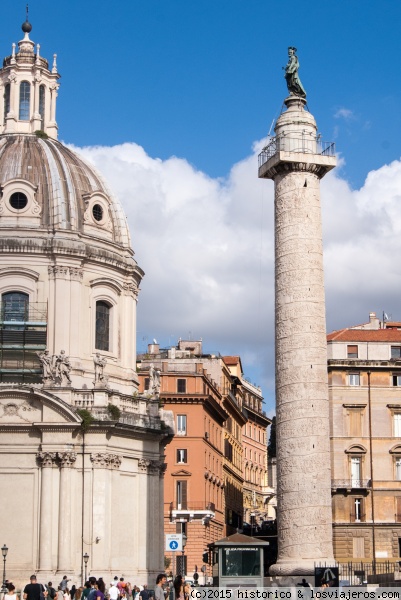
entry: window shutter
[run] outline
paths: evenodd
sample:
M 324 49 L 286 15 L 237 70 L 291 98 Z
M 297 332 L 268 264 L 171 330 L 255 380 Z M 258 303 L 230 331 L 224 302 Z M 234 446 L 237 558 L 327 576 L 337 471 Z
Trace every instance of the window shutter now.
M 396 497 L 396 522 L 401 522 L 401 497 Z
M 182 509 L 187 509 L 187 481 L 183 481 L 181 482 L 182 486 Z

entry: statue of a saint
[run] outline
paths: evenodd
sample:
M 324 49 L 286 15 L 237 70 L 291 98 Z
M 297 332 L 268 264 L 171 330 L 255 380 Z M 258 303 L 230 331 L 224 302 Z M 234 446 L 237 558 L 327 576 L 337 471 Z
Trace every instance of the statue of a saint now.
M 99 353 L 96 353 L 95 357 L 93 358 L 95 370 L 95 376 L 94 385 L 98 384 L 105 383 L 104 369 L 106 364 L 107 364 L 107 360 L 106 358 L 102 358 Z
M 65 385 L 67 381 L 71 385 L 71 380 L 70 376 L 71 366 L 69 359 L 64 350 L 61 350 L 59 355 L 56 355 L 55 368 L 56 378 L 57 376 L 60 380 L 61 385 Z
M 160 389 L 160 370 L 154 368 L 153 362 L 152 364 L 151 362 L 149 369 L 149 386 L 148 390 L 150 395 L 159 395 Z
M 294 47 L 289 47 L 288 50 L 289 59 L 287 65 L 283 68 L 285 71 L 285 77 L 290 95 L 298 96 L 302 98 L 306 98 L 306 92 L 302 85 L 302 84 L 298 75 L 299 63 L 298 57 L 296 55 L 297 49 Z
M 54 376 L 52 362 L 52 357 L 49 353 L 49 349 L 45 349 L 44 352 L 37 352 L 40 361 L 42 366 L 42 377 L 44 384 L 50 381 L 54 381 Z

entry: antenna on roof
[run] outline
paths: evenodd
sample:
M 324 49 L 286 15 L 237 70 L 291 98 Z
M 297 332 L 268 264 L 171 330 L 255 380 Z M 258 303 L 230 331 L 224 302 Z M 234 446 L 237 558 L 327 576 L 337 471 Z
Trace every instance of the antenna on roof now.
M 26 4 L 26 21 L 29 21 L 29 6 L 30 5 Z
M 268 134 L 268 137 L 271 137 L 271 130 L 272 130 L 275 119 L 273 118 Z

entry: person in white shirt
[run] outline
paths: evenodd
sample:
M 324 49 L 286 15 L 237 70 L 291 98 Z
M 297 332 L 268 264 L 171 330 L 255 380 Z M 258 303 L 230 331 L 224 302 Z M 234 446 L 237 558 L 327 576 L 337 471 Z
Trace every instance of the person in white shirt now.
M 110 587 L 108 591 L 109 596 L 110 600 L 118 600 L 119 595 L 119 591 L 116 585 L 113 583 Z

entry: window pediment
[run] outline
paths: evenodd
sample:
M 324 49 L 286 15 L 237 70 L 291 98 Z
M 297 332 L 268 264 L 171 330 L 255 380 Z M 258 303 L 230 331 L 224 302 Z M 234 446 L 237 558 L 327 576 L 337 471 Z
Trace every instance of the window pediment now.
M 362 445 L 356 444 L 351 446 L 345 450 L 345 453 L 350 454 L 366 454 L 367 452 L 366 448 Z

